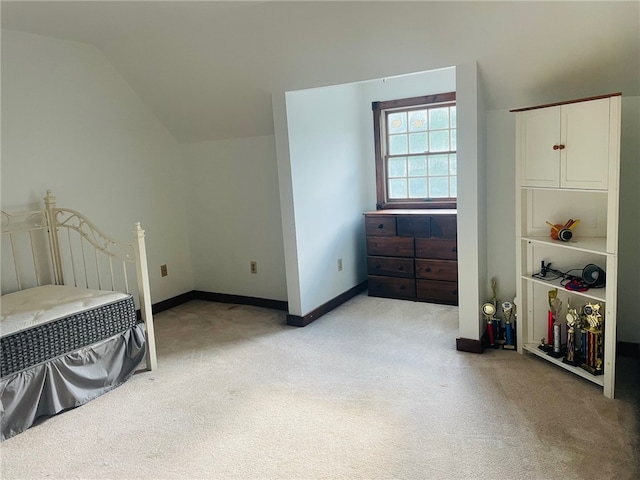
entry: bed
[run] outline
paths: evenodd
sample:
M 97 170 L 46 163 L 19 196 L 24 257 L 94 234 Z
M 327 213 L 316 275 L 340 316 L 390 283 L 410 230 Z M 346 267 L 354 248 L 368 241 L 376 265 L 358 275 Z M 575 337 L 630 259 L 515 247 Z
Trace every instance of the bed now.
M 81 405 L 123 384 L 137 371 L 154 370 L 157 366 L 144 233 L 139 223 L 135 224 L 132 243 L 117 241 L 103 232 L 77 210 L 56 207 L 56 198 L 48 190 L 42 210 L 13 213 L 2 211 L 2 287 L 0 327 L 0 404 L 1 440 L 7 439 L 29 428 L 40 418 L 50 416 Z

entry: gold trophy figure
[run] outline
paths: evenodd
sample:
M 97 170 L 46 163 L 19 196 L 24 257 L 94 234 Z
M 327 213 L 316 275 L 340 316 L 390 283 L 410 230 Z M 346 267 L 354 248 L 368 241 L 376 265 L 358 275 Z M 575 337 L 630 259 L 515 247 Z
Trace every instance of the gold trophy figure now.
M 504 349 L 513 350 L 516 348 L 514 339 L 513 330 L 513 326 L 511 322 L 511 317 L 513 312 L 514 306 L 511 302 L 506 301 L 501 304 L 502 311 L 505 319 L 505 332 L 506 340 L 503 346 Z
M 588 303 L 583 309 L 584 315 L 584 319 L 588 325 L 587 330 L 587 357 L 581 367 L 595 375 L 603 374 L 603 321 L 602 316 L 599 311 L 601 309 L 599 304 L 592 304 Z
M 575 328 L 578 326 L 580 318 L 578 313 L 577 313 L 576 309 L 569 308 L 566 315 L 567 329 L 567 342 L 566 353 L 563 362 L 573 365 L 577 365 L 580 363 L 576 361 L 575 335 Z
M 496 333 L 494 330 L 493 317 L 496 311 L 495 307 L 492 303 L 486 302 L 488 303 L 483 304 L 481 309 L 486 321 L 487 326 L 487 330 L 489 338 L 490 347 L 495 348 L 496 342 Z

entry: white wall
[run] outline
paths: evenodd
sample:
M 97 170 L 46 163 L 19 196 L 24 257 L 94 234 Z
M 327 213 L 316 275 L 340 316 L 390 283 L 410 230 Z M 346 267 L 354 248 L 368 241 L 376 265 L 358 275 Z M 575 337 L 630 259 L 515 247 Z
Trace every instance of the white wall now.
M 620 196 L 619 225 L 618 299 L 618 316 L 617 323 L 618 331 L 617 335 L 619 341 L 640 343 L 640 134 L 640 97 L 628 97 L 622 96 Z
M 291 191 L 281 199 L 289 197 L 293 203 L 283 209 L 284 234 L 295 237 L 289 239 L 288 244 L 296 250 L 286 250 L 289 314 L 303 316 L 362 281 L 365 275 L 363 221 L 362 216 L 369 186 L 362 171 L 363 155 L 360 90 L 355 84 L 286 93 L 286 120 L 281 119 L 288 127 L 288 166 L 285 159 L 278 161 L 282 181 L 279 188 Z M 338 272 L 337 259 L 342 258 L 343 270 Z M 297 278 L 298 285 L 290 284 Z M 288 212 L 292 217 L 284 218 Z M 288 272 L 295 269 L 292 276 Z
M 478 71 L 475 62 L 457 66 L 456 73 L 457 92 L 458 162 L 458 237 L 457 242 L 458 254 L 459 322 L 459 337 L 478 340 L 484 331 L 484 325 L 478 308 L 486 299 L 485 294 L 487 281 L 486 207 L 486 163 L 484 147 L 485 137 L 485 116 L 482 92 L 479 87 Z
M 147 249 L 153 303 L 190 291 L 193 287 L 184 196 L 184 182 L 177 143 L 101 53 L 94 46 L 27 34 L 2 30 L 2 131 L 1 196 L 2 208 L 7 210 L 42 208 L 42 198 L 48 188 L 57 196 L 59 206 L 73 208 L 85 214 L 106 232 L 125 241 L 132 238 L 134 221 L 140 221 L 147 234 Z M 161 278 L 160 264 L 168 264 L 169 276 Z
M 487 165 L 486 187 L 487 203 L 486 221 L 487 229 L 487 275 L 489 282 L 486 288 L 490 288 L 490 280 L 495 279 L 497 286 L 497 297 L 499 302 L 508 301 L 513 302 L 516 294 L 515 253 L 515 115 L 507 110 L 486 111 L 487 137 L 486 153 Z M 485 299 L 491 299 L 491 291 L 487 289 Z
M 282 230 L 274 136 L 258 137 L 182 144 L 186 179 L 186 195 L 189 213 L 190 236 L 195 290 L 277 300 L 287 300 Z M 257 261 L 257 274 L 250 274 L 250 261 Z

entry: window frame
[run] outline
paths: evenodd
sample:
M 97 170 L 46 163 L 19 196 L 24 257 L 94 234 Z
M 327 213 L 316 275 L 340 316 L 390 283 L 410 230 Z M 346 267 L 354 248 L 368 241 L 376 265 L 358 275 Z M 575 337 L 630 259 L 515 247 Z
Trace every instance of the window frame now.
M 457 198 L 422 199 L 418 200 L 406 199 L 387 199 L 387 178 L 385 156 L 385 148 L 387 135 L 384 123 L 385 113 L 395 111 L 408 111 L 422 108 L 427 109 L 450 105 L 456 105 L 456 91 L 438 94 L 385 101 L 372 102 L 374 126 L 374 141 L 376 172 L 376 210 L 393 209 L 428 209 L 445 208 L 449 209 L 457 207 Z

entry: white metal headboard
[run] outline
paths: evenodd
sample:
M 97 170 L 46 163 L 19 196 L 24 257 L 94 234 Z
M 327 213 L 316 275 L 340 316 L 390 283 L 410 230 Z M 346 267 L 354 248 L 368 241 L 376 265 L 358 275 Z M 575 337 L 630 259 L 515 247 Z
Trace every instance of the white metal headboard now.
M 16 213 L 2 212 L 2 293 L 48 284 L 67 285 L 92 289 L 122 291 L 133 294 L 137 293 L 139 307 L 147 332 L 147 367 L 151 370 L 155 369 L 157 364 L 144 231 L 137 222 L 133 231 L 134 243 L 127 243 L 116 240 L 105 233 L 78 211 L 57 207 L 55 197 L 47 190 L 44 210 Z M 130 281 L 131 268 L 135 268 L 135 283 Z

